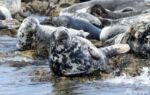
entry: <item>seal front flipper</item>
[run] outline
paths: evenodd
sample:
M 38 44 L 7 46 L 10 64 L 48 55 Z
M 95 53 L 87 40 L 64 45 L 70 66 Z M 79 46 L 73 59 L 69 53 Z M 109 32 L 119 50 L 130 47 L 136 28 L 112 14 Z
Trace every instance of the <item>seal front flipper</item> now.
M 95 59 L 100 59 L 100 56 L 97 50 L 97 48 L 96 50 L 93 46 L 93 48 L 91 47 L 87 48 L 89 49 L 89 52 L 92 58 L 93 57 Z
M 105 54 L 107 55 L 105 56 L 109 58 L 120 54 L 127 53 L 130 49 L 130 48 L 128 44 L 117 44 L 110 46 L 99 49 L 101 51 Z
M 77 37 L 81 40 L 83 41 L 81 41 L 82 45 L 88 44 L 88 51 L 92 58 L 96 59 L 100 59 L 101 58 L 99 52 L 95 46 L 88 40 L 81 37 Z

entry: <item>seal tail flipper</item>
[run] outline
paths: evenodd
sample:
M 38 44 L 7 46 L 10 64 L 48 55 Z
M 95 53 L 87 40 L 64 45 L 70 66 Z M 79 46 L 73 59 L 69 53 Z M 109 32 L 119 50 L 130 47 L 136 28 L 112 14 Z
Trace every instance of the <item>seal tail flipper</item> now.
M 99 50 L 101 51 L 105 54 L 107 55 L 105 56 L 109 58 L 120 54 L 127 53 L 130 49 L 130 48 L 128 44 L 116 44 L 114 45 L 102 48 Z

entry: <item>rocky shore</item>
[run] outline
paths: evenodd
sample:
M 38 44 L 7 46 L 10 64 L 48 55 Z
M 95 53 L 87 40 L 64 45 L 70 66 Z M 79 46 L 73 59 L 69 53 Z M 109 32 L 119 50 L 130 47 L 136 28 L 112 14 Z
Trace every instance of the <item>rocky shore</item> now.
M 113 57 L 113 59 L 109 60 L 111 69 L 115 71 L 108 73 L 103 72 L 99 74 L 100 75 L 93 78 L 94 79 L 102 79 L 111 78 L 115 76 L 119 76 L 125 73 L 125 74 L 133 77 L 138 76 L 141 72 L 142 67 L 149 67 L 150 65 L 149 56 L 144 57 L 144 58 L 136 54 L 133 54 L 132 51 L 128 53 L 120 55 L 116 57 Z M 22 11 L 24 14 L 19 13 L 14 16 L 14 19 L 17 19 L 21 25 L 22 20 L 28 16 L 33 15 L 46 16 L 50 18 L 58 15 L 61 9 L 66 7 L 70 6 L 75 3 L 79 3 L 81 1 L 79 0 L 37 0 L 22 0 Z M 44 62 L 40 62 L 38 61 L 39 56 L 36 51 L 37 50 L 31 50 L 27 51 L 8 51 L 7 53 L 1 52 L 0 55 L 1 58 L 6 57 L 10 58 L 11 55 L 12 58 L 18 56 L 29 58 L 32 60 L 37 60 L 37 61 L 26 62 L 22 61 L 17 61 L 9 60 L 6 62 L 0 64 L 10 63 L 10 66 L 22 68 L 25 66 L 32 65 L 37 65 L 41 64 L 43 65 L 44 63 L 48 68 L 48 64 L 46 64 Z M 39 68 L 32 71 L 30 76 L 32 76 L 31 80 L 34 81 L 42 82 L 45 81 L 51 81 L 53 78 L 54 77 L 49 70 L 50 69 L 44 68 Z M 16 29 L 5 29 L 1 30 L 0 35 L 7 35 L 11 37 L 16 37 L 17 32 L 18 28 L 14 28 Z M 97 47 L 101 47 L 105 45 L 105 44 L 103 41 L 91 40 L 93 44 Z M 63 79 L 67 79 L 65 78 L 63 77 Z M 82 81 L 82 78 L 78 78 L 81 79 Z M 112 64 L 113 62 L 113 65 L 111 65 Z

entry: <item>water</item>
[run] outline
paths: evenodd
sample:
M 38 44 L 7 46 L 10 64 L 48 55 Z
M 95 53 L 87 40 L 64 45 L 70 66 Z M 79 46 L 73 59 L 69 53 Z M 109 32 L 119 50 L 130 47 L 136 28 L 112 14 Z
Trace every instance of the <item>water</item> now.
M 16 38 L 14 38 L 7 36 L 2 36 L 4 37 L 0 37 L 0 86 L 0 95 L 149 95 L 150 93 L 150 85 L 149 68 L 145 67 L 144 66 L 143 71 L 140 76 L 134 77 L 130 77 L 125 75 L 125 74 L 119 77 L 112 78 L 112 79 L 103 80 L 97 79 L 99 80 L 87 80 L 83 81 L 76 79 L 67 79 L 55 77 L 49 82 L 35 82 L 31 81 L 31 72 L 36 69 L 38 69 L 42 67 L 44 68 L 48 68 L 48 65 L 42 65 L 38 66 L 36 65 L 32 65 L 21 67 L 13 67 L 9 65 L 13 63 L 14 62 L 29 62 L 29 64 L 36 61 L 32 59 L 27 57 L 19 56 L 15 53 L 7 53 L 17 49 L 16 48 L 15 43 L 16 45 Z

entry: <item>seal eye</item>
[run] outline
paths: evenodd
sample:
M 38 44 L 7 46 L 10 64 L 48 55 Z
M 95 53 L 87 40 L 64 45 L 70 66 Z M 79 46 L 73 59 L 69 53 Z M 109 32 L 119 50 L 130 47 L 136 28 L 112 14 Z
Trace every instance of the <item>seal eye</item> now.
M 23 32 L 21 36 L 22 37 L 24 37 L 25 36 Z
M 58 38 L 59 43 L 60 42 L 62 42 L 67 39 L 68 39 L 69 36 L 68 35 L 66 31 L 67 30 L 64 30 L 60 32 Z

